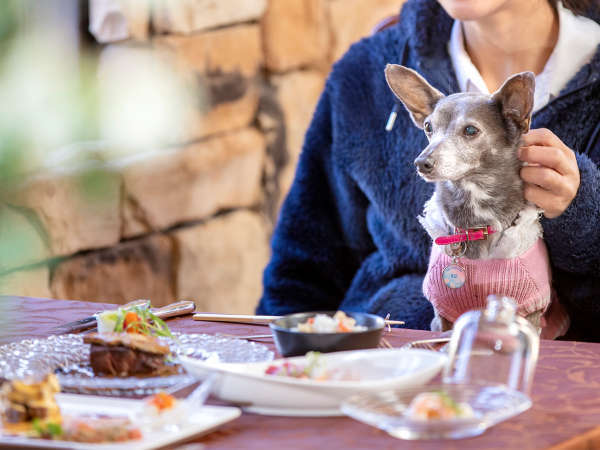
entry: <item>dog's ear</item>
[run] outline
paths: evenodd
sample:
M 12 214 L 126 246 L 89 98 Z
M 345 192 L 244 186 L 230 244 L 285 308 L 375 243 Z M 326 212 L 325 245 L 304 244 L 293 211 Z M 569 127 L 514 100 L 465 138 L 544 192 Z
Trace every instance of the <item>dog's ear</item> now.
M 432 86 L 420 75 L 415 71 L 400 65 L 392 64 L 387 64 L 385 71 L 385 75 L 388 85 L 397 98 L 400 100 L 408 111 L 413 121 L 418 127 L 422 129 L 425 118 L 431 114 L 436 104 L 444 95 Z
M 498 103 L 501 109 L 503 116 L 515 122 L 515 123 L 522 133 L 527 133 L 529 130 L 531 115 L 533 108 L 535 84 L 535 75 L 531 72 L 524 72 L 514 75 L 506 80 L 499 90 L 492 95 L 492 99 Z

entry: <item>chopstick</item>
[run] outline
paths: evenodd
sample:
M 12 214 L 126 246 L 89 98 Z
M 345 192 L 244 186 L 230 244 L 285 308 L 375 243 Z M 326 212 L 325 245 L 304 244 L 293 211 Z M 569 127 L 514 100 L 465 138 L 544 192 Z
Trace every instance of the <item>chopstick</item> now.
M 200 321 L 226 322 L 233 323 L 242 323 L 260 325 L 268 325 L 269 323 L 282 317 L 283 316 L 255 315 L 231 314 L 207 313 L 195 313 L 193 316 L 193 320 Z M 385 319 L 386 325 L 405 325 L 404 321 L 393 320 Z
M 235 323 L 243 323 L 261 325 L 267 325 L 271 322 L 281 317 L 282 316 L 253 315 L 227 314 L 209 313 L 195 313 L 193 316 L 193 320 L 200 321 L 226 322 Z

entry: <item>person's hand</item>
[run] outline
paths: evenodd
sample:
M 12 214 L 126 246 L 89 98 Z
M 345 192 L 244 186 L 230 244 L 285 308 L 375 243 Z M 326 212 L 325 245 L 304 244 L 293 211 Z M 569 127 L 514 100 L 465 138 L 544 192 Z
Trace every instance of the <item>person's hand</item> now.
M 533 129 L 523 136 L 522 146 L 519 150 L 519 159 L 529 164 L 520 170 L 520 175 L 524 183 L 524 198 L 533 203 L 544 211 L 544 215 L 548 218 L 555 218 L 562 214 L 572 202 L 578 190 L 580 182 L 580 175 L 574 151 L 567 147 L 551 130 L 540 128 L 542 129 Z

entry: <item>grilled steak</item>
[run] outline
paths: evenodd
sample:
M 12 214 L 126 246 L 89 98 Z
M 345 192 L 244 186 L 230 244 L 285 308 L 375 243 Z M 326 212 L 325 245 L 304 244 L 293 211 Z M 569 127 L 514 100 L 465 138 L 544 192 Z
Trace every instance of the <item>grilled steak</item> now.
M 169 352 L 169 348 L 161 344 L 155 337 L 138 334 L 124 333 L 93 333 L 84 337 L 84 342 L 91 344 L 90 355 L 90 363 L 95 374 L 118 376 L 141 375 L 161 374 L 165 368 L 165 357 Z

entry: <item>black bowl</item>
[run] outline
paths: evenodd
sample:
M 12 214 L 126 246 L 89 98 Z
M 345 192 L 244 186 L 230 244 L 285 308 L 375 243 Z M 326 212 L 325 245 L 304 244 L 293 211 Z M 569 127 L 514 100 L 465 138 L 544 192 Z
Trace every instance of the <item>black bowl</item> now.
M 368 330 L 355 332 L 319 333 L 310 333 L 291 330 L 297 325 L 318 314 L 334 315 L 336 311 L 325 311 L 323 312 L 309 312 L 290 314 L 273 321 L 270 325 L 278 352 L 284 356 L 296 356 L 303 355 L 309 351 L 329 352 L 373 348 L 377 347 L 385 324 L 384 319 L 376 315 L 364 313 L 352 312 L 346 314 L 355 319 L 357 325 L 366 326 Z

